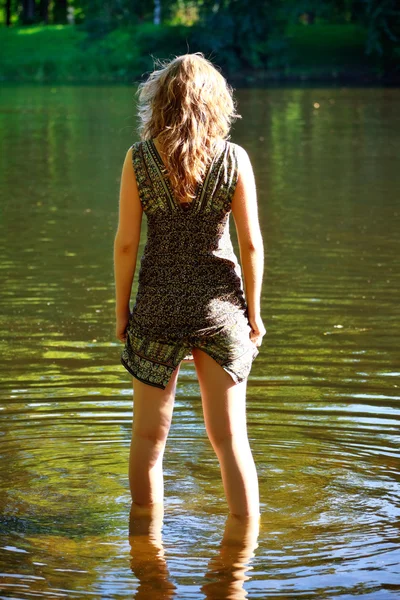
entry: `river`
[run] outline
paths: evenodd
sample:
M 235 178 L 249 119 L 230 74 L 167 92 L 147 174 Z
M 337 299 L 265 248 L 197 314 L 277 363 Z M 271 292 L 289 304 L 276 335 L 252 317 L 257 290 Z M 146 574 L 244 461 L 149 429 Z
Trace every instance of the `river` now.
M 400 328 L 399 165 L 400 89 L 386 88 L 305 85 L 235 90 L 241 119 L 233 125 L 231 140 L 246 148 L 252 161 L 257 184 L 260 220 L 265 244 L 265 276 L 261 309 L 267 331 L 248 380 L 247 409 L 249 437 L 259 476 L 261 508 L 260 532 L 238 532 L 238 540 L 226 543 L 227 509 L 218 462 L 205 433 L 199 388 L 193 363 L 181 363 L 172 427 L 164 456 L 165 514 L 156 539 L 130 535 L 128 461 L 132 419 L 132 383 L 119 361 L 122 345 L 114 336 L 113 242 L 117 225 L 119 180 L 126 150 L 138 139 L 133 86 L 100 86 L 4 84 L 0 93 L 1 290 L 0 341 L 0 598 L 177 598 L 181 599 L 266 598 L 394 599 L 400 597 L 399 509 L 400 505 L 399 416 L 400 381 L 399 338 Z M 231 216 L 232 240 L 237 251 L 237 240 Z

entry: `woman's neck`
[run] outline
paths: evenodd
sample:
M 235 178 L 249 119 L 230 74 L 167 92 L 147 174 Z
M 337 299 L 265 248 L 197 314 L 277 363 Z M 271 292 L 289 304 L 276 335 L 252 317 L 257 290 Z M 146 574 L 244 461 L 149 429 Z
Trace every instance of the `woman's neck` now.
M 165 154 L 161 147 L 159 142 L 157 138 L 153 138 L 154 143 L 156 147 L 156 148 L 161 156 L 161 157 L 165 156 Z

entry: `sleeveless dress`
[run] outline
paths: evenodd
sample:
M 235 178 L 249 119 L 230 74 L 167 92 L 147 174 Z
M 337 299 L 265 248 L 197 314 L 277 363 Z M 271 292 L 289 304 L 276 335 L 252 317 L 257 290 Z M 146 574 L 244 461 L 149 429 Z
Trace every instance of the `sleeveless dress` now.
M 193 201 L 183 204 L 175 198 L 164 164 L 152 139 L 135 142 L 132 147 L 132 159 L 140 200 L 147 219 L 147 238 L 140 264 L 137 295 L 126 329 L 127 338 L 120 359 L 122 364 L 131 375 L 141 381 L 164 390 L 173 372 L 182 360 L 193 360 L 192 348 L 199 348 L 211 356 L 232 378 L 235 385 L 249 376 L 253 360 L 259 353 L 258 347 L 250 339 L 251 328 L 248 319 L 248 309 L 244 294 L 241 270 L 231 242 L 229 227 L 231 204 L 238 178 L 238 161 L 234 142 L 223 140 L 213 159 Z

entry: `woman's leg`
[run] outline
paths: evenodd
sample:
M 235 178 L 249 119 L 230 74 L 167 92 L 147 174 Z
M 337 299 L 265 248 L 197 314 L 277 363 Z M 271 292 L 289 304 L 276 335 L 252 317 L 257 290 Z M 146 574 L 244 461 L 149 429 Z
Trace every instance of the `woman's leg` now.
M 176 387 L 180 364 L 173 373 L 165 390 L 146 384 L 133 377 L 133 394 L 134 410 L 132 428 L 132 436 L 129 461 L 129 479 L 132 501 L 138 506 L 148 507 L 157 503 L 163 503 L 164 496 L 162 463 L 166 442 L 171 424 L 174 404 Z
M 247 435 L 246 408 L 246 396 L 247 380 L 238 384 L 234 383 L 231 377 L 215 360 L 206 353 L 198 348 L 193 348 L 193 355 L 201 392 L 205 425 L 208 436 L 220 463 L 221 473 L 225 492 L 231 514 L 239 516 L 254 516 L 259 515 L 259 493 L 257 473 Z

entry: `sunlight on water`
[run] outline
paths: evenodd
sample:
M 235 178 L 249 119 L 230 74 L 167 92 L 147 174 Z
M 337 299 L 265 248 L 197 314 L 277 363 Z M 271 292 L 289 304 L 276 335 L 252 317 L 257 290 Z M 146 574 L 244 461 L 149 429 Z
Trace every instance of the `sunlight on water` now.
M 249 436 L 259 476 L 262 515 L 259 529 L 254 523 L 240 524 L 228 519 L 219 465 L 205 432 L 199 387 L 192 362 L 181 364 L 173 421 L 164 457 L 165 513 L 131 516 L 127 468 L 132 422 L 132 383 L 118 359 L 123 345 L 114 338 L 113 242 L 117 224 L 119 179 L 126 150 L 136 139 L 132 105 L 133 89 L 126 87 L 4 85 L 0 97 L 0 130 L 5 150 L 1 159 L 1 288 L 0 487 L 0 598 L 235 598 L 322 598 L 384 600 L 400 596 L 399 507 L 400 378 L 399 367 L 399 182 L 398 154 L 400 90 L 394 89 L 305 87 L 237 90 L 241 115 L 231 139 L 247 149 L 254 165 L 266 253 L 266 274 L 261 308 L 267 332 L 249 378 L 247 412 Z M 237 252 L 237 239 L 231 218 L 232 239 Z

